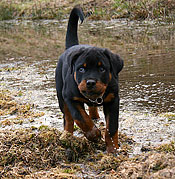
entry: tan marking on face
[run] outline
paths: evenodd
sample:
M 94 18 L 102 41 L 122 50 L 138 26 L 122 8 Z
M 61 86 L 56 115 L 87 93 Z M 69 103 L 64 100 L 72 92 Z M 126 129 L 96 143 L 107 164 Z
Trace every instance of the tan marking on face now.
M 102 64 L 102 62 L 98 62 L 98 66 L 101 66 Z
M 109 73 L 109 80 L 110 82 L 112 78 L 112 74 L 110 73 Z
M 87 66 L 86 62 L 85 64 L 84 62 L 83 67 L 86 68 Z
M 74 72 L 74 79 L 76 82 L 76 72 Z
M 78 86 L 78 87 L 80 91 L 80 92 L 85 91 L 87 91 L 86 84 L 86 80 L 85 80 L 81 81 L 81 82 Z
M 106 89 L 107 85 L 99 81 L 97 81 L 96 84 L 96 91 L 99 92 L 104 93 Z

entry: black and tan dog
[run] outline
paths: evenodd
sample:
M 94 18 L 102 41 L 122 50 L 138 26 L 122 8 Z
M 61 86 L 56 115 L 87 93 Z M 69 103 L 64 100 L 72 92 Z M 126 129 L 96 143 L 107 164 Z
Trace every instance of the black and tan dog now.
M 73 134 L 74 126 L 74 122 L 81 128 L 85 135 L 88 140 L 97 142 L 101 136 L 101 132 L 95 125 L 92 119 L 96 119 L 100 117 L 99 116 L 97 109 L 98 106 L 103 105 L 106 123 L 105 140 L 108 152 L 115 152 L 118 147 L 118 119 L 119 111 L 118 78 L 118 74 L 123 67 L 123 61 L 118 55 L 114 54 L 107 49 L 95 47 L 87 45 L 79 45 L 78 41 L 77 30 L 78 23 L 79 17 L 82 23 L 84 19 L 84 14 L 81 8 L 77 7 L 74 7 L 70 15 L 68 25 L 66 37 L 66 49 L 64 53 L 60 56 L 56 70 L 56 85 L 57 95 L 59 103 L 60 108 L 64 115 L 64 129 L 69 132 Z M 84 103 L 86 103 L 89 107 L 89 116 L 85 110 Z

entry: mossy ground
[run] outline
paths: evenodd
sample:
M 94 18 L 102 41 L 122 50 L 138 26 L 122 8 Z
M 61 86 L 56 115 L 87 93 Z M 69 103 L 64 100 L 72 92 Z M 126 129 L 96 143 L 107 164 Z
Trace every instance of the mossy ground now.
M 126 178 L 130 177 L 133 178 L 148 178 L 150 177 L 155 178 L 163 176 L 175 176 L 174 170 L 175 168 L 175 147 L 174 142 L 154 148 L 146 148 L 142 149 L 143 153 L 132 158 L 129 158 L 134 142 L 133 140 L 124 134 L 119 134 L 120 149 L 116 155 L 108 154 L 104 151 L 106 150 L 105 143 L 103 139 L 96 143 L 89 142 L 84 136 L 73 136 L 66 132 L 61 132 L 54 128 L 51 128 L 47 126 L 40 126 L 39 128 L 31 127 L 27 129 L 5 130 L 1 129 L 0 134 L 0 178 L 52 178 L 56 177 L 61 178 L 77 178 L 87 176 L 91 178 L 97 177 L 101 178 L 105 177 Z M 9 91 L 1 91 L 0 96 L 0 104 L 1 116 L 13 115 L 14 111 L 12 108 L 15 108 L 15 113 L 19 114 L 21 120 L 29 116 L 33 117 L 34 114 L 33 109 L 30 104 L 25 105 L 18 101 L 17 102 Z M 104 136 L 105 127 L 101 122 L 100 129 Z M 78 129 L 79 133 L 82 132 Z M 11 121 L 8 118 L 7 121 Z
M 126 178 L 130 177 L 134 178 L 136 177 L 145 178 L 154 177 L 152 178 L 161 177 L 162 175 L 171 176 L 175 176 L 174 170 L 175 166 L 174 143 L 170 144 L 164 148 L 164 146 L 154 149 L 150 152 L 144 153 L 133 158 L 128 158 L 129 147 L 123 147 L 117 155 L 108 154 L 104 153 L 105 147 L 104 141 L 95 144 L 88 141 L 83 137 L 77 137 L 67 133 L 62 133 L 55 129 L 47 127 L 49 128 L 35 128 L 15 130 L 5 131 L 1 131 L 0 140 L 1 140 L 0 149 L 0 176 L 3 178 L 44 178 L 42 177 L 78 178 L 78 176 L 88 176 L 89 178 L 98 177 L 107 177 Z M 127 143 L 128 138 L 120 134 L 120 142 Z M 167 149 L 171 147 L 171 151 Z

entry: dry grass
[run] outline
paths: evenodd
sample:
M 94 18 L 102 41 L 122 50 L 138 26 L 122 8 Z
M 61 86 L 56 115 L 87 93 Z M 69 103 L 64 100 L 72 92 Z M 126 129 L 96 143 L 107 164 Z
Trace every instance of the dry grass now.
M 124 17 L 137 20 L 144 19 L 148 19 L 165 18 L 171 16 L 171 15 L 174 16 L 173 14 L 175 13 L 174 9 L 175 7 L 175 2 L 172 0 L 134 0 L 130 1 L 130 0 L 125 1 L 121 0 L 115 0 L 114 10 L 115 10 L 116 17 L 121 17 L 123 13 L 123 17 Z
M 0 120 L 0 126 L 5 126 L 15 124 L 23 124 L 24 120 L 28 120 L 32 122 L 34 118 L 37 118 L 42 116 L 45 114 L 42 112 L 34 112 L 33 109 L 34 108 L 33 105 L 26 103 L 20 103 L 18 102 L 11 96 L 9 91 L 5 90 L 0 90 L 0 116 L 4 116 L 4 119 L 2 120 Z M 20 90 L 16 95 L 16 96 L 21 95 L 21 94 Z M 5 117 L 6 116 L 8 117 Z
M 161 150 L 163 151 L 158 153 L 153 148 L 151 152 L 142 154 L 130 159 L 128 157 L 129 148 L 123 146 L 117 156 L 106 154 L 104 153 L 105 145 L 103 141 L 96 144 L 88 142 L 84 137 L 75 137 L 68 133 L 62 133 L 55 129 L 46 127 L 25 129 L 6 131 L 1 131 L 0 136 L 0 174 L 1 178 L 50 178 L 54 177 L 65 178 L 78 178 L 78 176 L 84 176 L 89 174 L 94 177 L 138 178 L 161 178 L 163 175 L 170 178 L 175 176 L 175 158 L 174 151 Z M 127 138 L 127 136 L 120 134 L 120 143 L 126 143 L 129 147 L 128 141 L 129 140 L 131 145 L 131 140 Z M 171 148 L 175 146 L 172 142 L 171 147 Z
M 2 0 L 0 4 L 0 18 L 1 20 L 17 18 L 28 19 L 62 19 L 68 16 L 69 13 L 73 6 L 79 4 L 84 8 L 85 12 L 88 11 L 94 12 L 92 13 L 91 18 L 96 20 L 103 19 L 119 18 L 140 19 L 147 19 L 147 18 L 151 19 L 162 18 L 166 19 L 168 18 L 172 20 L 174 19 L 175 8 L 175 4 L 174 0 L 129 0 L 123 1 L 125 0 L 108 0 L 106 1 L 102 0 L 98 1 L 94 0 L 86 0 L 82 1 L 78 0 L 67 1 L 59 0 L 55 0 L 47 1 L 49 0 L 30 1 L 14 0 L 16 1 L 8 0 Z

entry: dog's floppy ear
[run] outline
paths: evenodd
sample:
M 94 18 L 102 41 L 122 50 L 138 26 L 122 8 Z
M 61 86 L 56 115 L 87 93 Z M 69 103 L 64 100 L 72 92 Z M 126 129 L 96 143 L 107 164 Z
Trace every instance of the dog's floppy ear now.
M 121 60 L 120 56 L 111 52 L 107 49 L 104 50 L 104 55 L 108 58 L 111 66 L 111 72 L 113 73 L 114 77 L 117 77 L 118 73 L 122 70 L 124 63 L 122 59 Z
M 68 58 L 68 63 L 71 69 L 71 74 L 72 74 L 75 62 L 78 58 L 84 51 L 84 48 L 81 48 L 81 49 L 74 51 L 72 51 L 68 57 L 69 59 Z

